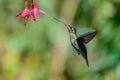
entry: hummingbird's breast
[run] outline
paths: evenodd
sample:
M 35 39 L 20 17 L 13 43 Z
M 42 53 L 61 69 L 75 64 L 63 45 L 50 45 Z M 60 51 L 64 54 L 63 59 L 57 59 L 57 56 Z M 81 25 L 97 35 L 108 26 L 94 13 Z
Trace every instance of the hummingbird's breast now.
M 70 40 L 72 45 L 75 49 L 76 51 L 80 52 L 80 49 L 77 42 L 77 38 L 75 34 L 71 33 L 70 34 Z
M 75 34 L 71 33 L 70 34 L 70 38 L 72 42 L 75 42 L 77 38 Z

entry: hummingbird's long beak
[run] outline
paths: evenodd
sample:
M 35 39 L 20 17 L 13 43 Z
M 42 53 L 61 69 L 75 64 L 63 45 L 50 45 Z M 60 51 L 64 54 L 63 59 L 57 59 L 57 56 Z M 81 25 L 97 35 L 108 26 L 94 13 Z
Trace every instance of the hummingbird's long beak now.
M 52 18 L 55 20 L 65 25 L 70 32 L 70 26 L 69 28 L 70 25 L 66 23 L 59 19 L 55 18 Z
M 68 24 L 59 19 L 55 18 L 52 18 L 55 20 L 59 22 L 60 22 L 66 26 L 68 26 Z

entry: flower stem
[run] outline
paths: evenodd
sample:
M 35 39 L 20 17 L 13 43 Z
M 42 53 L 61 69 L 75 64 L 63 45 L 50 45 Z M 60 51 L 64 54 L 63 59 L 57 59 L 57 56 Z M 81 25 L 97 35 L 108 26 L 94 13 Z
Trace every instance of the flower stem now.
M 28 0 L 26 0 L 25 3 L 25 8 L 29 9 L 28 8 Z
M 37 3 L 37 0 L 33 0 L 34 3 Z

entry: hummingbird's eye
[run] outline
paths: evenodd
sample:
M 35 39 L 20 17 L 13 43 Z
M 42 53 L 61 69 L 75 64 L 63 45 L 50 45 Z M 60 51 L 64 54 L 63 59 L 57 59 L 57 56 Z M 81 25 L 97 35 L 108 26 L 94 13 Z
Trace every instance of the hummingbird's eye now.
M 69 24 L 69 28 L 72 33 L 76 33 L 76 28 L 75 28 L 70 25 Z

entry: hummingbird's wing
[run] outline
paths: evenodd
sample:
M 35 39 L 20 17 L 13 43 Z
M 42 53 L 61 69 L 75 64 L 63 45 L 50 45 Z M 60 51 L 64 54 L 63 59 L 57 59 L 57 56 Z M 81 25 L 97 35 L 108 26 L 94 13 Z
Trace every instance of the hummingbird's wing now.
M 85 59 L 87 66 L 89 66 L 87 55 L 87 51 L 86 47 L 82 41 L 83 40 L 77 39 L 78 45 L 81 51 L 82 52 L 80 52 L 83 58 Z
M 97 32 L 93 30 L 88 32 L 87 32 L 81 35 L 80 36 L 78 39 L 79 41 L 79 39 L 83 41 L 83 43 L 87 44 L 87 43 L 93 39 L 93 36 L 94 38 Z

